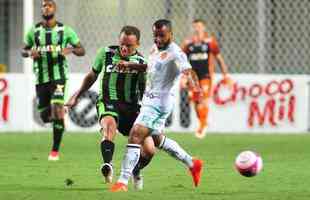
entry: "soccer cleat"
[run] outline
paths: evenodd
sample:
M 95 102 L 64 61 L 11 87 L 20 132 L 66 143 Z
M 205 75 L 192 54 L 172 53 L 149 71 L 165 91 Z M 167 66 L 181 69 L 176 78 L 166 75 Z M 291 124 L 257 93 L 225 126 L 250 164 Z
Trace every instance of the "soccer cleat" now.
M 203 165 L 203 161 L 198 159 L 193 159 L 193 167 L 191 168 L 190 169 L 191 174 L 193 179 L 194 185 L 196 188 L 199 185 L 202 172 Z
M 136 175 L 138 176 L 133 176 L 132 181 L 133 179 L 133 185 L 135 190 L 143 190 L 143 176 L 141 175 Z
M 126 186 L 124 183 L 118 182 L 113 185 L 112 186 L 110 189 L 110 192 L 127 192 L 128 190 L 127 184 Z
M 205 122 L 204 124 L 200 124 L 198 129 L 196 130 L 195 135 L 197 138 L 201 139 L 205 137 L 206 135 L 207 124 Z
M 112 183 L 113 177 L 113 168 L 111 164 L 109 163 L 104 163 L 100 168 L 100 170 L 102 174 L 105 178 L 105 183 Z
M 59 153 L 56 151 L 51 151 L 48 157 L 48 160 L 51 161 L 58 161 L 59 159 Z

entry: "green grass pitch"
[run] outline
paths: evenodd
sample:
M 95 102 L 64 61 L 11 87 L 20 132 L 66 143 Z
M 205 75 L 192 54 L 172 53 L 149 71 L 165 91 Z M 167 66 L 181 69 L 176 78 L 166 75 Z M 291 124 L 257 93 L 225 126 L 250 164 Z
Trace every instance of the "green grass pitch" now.
M 310 200 L 310 135 L 220 135 L 212 134 L 201 140 L 197 139 L 190 134 L 168 134 L 176 140 L 193 155 L 200 157 L 204 160 L 205 166 L 200 187 L 193 188 L 191 179 L 185 167 L 179 162 L 170 157 L 163 152 L 159 151 L 151 163 L 144 171 L 144 191 L 135 192 L 130 184 L 128 193 L 110 193 L 99 172 L 99 168 L 101 161 L 99 149 L 100 134 L 66 133 L 63 142 L 60 162 L 48 162 L 47 158 L 51 140 L 51 134 L 41 133 L 32 134 L 0 133 L 0 200 L 7 200 L 105 200 L 140 199 L 150 200 L 154 199 L 177 200 L 193 200 L 197 199 L 224 200 Z M 240 151 L 249 149 L 261 153 L 264 163 L 264 168 L 261 174 L 252 178 L 243 177 L 236 172 L 233 165 L 236 156 Z M 115 172 L 119 173 L 121 159 L 123 155 L 126 139 L 119 135 L 116 141 L 116 152 L 114 158 Z M 73 180 L 73 184 L 67 187 L 65 183 L 67 179 Z

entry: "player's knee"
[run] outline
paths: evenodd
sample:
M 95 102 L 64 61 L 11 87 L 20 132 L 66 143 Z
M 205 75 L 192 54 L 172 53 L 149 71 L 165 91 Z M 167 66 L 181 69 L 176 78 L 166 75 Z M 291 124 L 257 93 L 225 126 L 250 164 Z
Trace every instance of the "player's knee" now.
M 129 143 L 134 144 L 142 144 L 143 140 L 138 134 L 134 134 L 130 135 L 130 136 L 128 140 Z
M 53 119 L 63 119 L 65 114 L 64 106 L 61 104 L 53 104 L 52 107 Z
M 51 112 L 50 108 L 48 108 L 46 109 L 41 112 L 40 111 L 40 116 L 41 120 L 45 123 L 48 123 L 52 121 L 51 118 Z
M 129 143 L 136 144 L 143 144 L 144 137 L 143 134 L 144 134 L 143 131 L 144 131 L 140 126 L 136 125 L 131 129 L 130 134 L 128 140 Z

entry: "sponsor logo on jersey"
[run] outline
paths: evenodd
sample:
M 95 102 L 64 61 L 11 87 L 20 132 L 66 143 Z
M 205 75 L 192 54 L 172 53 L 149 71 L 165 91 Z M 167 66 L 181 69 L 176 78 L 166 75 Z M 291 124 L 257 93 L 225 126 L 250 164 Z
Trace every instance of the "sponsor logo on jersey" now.
M 107 104 L 106 107 L 111 110 L 115 108 L 114 107 L 112 104 Z
M 149 98 L 152 99 L 156 98 L 160 98 L 160 95 L 159 94 L 155 94 L 151 92 L 145 92 L 144 95 Z
M 200 60 L 204 60 L 208 59 L 208 54 L 206 53 L 193 53 L 189 56 L 190 58 L 189 59 L 193 61 Z
M 64 85 L 56 85 L 55 95 L 56 95 L 59 96 L 57 95 L 62 96 L 64 93 Z
M 168 57 L 168 53 L 167 52 L 163 52 L 159 54 L 161 55 L 160 56 L 161 60 L 163 60 L 167 58 Z
M 35 48 L 35 50 L 36 50 L 40 52 L 61 52 L 62 50 L 62 49 L 60 45 L 48 45 L 44 46 L 40 46 Z
M 138 72 L 137 70 L 123 69 L 122 70 L 117 67 L 117 65 L 108 65 L 106 68 L 106 72 L 109 73 L 115 72 L 120 73 L 128 73 L 137 74 Z

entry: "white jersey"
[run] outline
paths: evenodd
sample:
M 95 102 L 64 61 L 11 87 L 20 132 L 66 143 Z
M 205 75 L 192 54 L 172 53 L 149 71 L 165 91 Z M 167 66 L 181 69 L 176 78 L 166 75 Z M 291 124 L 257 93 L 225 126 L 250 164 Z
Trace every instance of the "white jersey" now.
M 157 134 L 161 134 L 165 126 L 166 121 L 172 111 L 175 99 L 175 90 L 180 78 L 181 72 L 187 69 L 191 68 L 186 56 L 182 51 L 179 46 L 172 42 L 166 50 L 159 51 L 157 47 L 155 46 L 152 48 L 148 63 L 147 80 L 147 84 L 145 92 L 143 96 L 142 105 L 140 112 L 135 122 L 137 124 L 147 127 L 151 130 L 151 135 Z
M 159 51 L 155 44 L 151 51 L 148 62 L 147 79 L 147 83 L 145 93 L 143 98 L 142 105 L 155 105 L 161 109 L 172 109 L 176 90 L 179 80 L 181 73 L 183 70 L 191 68 L 191 66 L 187 59 L 186 55 L 176 43 L 172 42 L 166 50 Z

